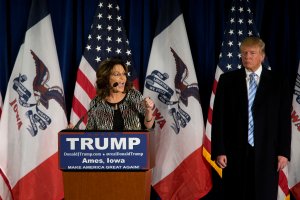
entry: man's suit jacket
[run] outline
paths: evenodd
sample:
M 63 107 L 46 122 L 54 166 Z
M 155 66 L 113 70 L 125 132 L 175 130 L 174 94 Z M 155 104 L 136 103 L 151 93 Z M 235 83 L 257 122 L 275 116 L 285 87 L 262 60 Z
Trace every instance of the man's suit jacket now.
M 277 185 L 278 181 L 277 164 L 277 156 L 280 155 L 290 158 L 291 126 L 291 94 L 287 82 L 278 74 L 263 68 L 252 109 L 254 121 L 255 164 L 255 188 L 257 200 L 275 200 L 277 196 Z M 227 166 L 223 171 L 223 176 L 224 184 L 231 184 L 231 186 L 225 186 L 226 189 L 232 189 L 233 194 L 239 199 L 237 194 L 241 192 L 246 180 L 244 178 L 246 173 L 245 168 L 247 164 L 245 160 L 248 142 L 248 104 L 246 75 L 245 68 L 220 75 L 215 98 L 213 114 L 212 131 L 212 159 L 216 159 L 217 155 L 226 155 L 228 162 Z

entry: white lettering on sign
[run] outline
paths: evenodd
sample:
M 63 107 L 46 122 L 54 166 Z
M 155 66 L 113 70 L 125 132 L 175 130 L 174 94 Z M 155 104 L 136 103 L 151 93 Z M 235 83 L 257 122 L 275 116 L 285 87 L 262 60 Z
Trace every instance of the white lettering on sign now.
M 69 142 L 70 146 L 70 150 L 75 150 L 76 148 L 80 148 L 80 150 L 92 150 L 96 149 L 100 150 L 104 150 L 109 148 L 113 150 L 119 150 L 121 149 L 126 150 L 130 150 L 134 149 L 135 146 L 139 145 L 141 141 L 140 140 L 139 138 L 135 138 L 131 137 L 133 138 L 66 138 L 66 141 Z

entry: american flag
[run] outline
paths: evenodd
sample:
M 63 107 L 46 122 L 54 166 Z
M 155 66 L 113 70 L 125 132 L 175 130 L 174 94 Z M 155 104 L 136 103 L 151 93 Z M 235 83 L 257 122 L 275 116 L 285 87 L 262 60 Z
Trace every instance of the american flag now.
M 131 51 L 129 46 L 129 42 L 126 36 L 121 15 L 119 13 L 119 7 L 115 0 L 101 0 L 98 5 L 96 11 L 93 22 L 83 56 L 82 57 L 78 71 L 73 100 L 70 121 L 75 125 L 79 120 L 87 112 L 90 101 L 96 94 L 95 86 L 96 78 L 96 71 L 101 61 L 113 57 L 119 57 L 124 60 L 129 69 L 129 80 L 133 81 L 136 88 L 138 88 L 137 76 L 133 67 Z M 80 126 L 80 128 L 84 128 L 87 120 L 86 118 Z
M 260 36 L 255 26 L 253 18 L 253 14 L 251 10 L 251 4 L 249 0 L 233 0 L 232 4 L 230 8 L 229 17 L 225 28 L 224 37 L 221 48 L 221 52 L 219 55 L 219 62 L 216 69 L 215 78 L 212 91 L 206 126 L 206 133 L 204 137 L 204 145 L 203 154 L 207 160 L 222 177 L 222 171 L 211 159 L 211 128 L 213 107 L 216 89 L 220 75 L 227 72 L 238 69 L 242 67 L 241 59 L 241 55 L 239 50 L 240 44 L 242 40 L 249 36 Z M 285 172 L 281 170 L 280 174 L 281 180 L 279 184 L 279 192 L 287 196 L 289 191 L 283 188 L 287 188 L 287 176 Z M 264 65 L 265 66 L 269 67 L 266 59 Z

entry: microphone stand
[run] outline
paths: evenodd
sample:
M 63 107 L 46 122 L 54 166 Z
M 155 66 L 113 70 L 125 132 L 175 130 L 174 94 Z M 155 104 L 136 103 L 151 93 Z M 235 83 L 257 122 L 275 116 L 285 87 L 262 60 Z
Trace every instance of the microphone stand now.
M 79 126 L 87 115 L 89 114 L 91 110 L 95 108 L 98 104 L 96 102 L 85 114 L 81 117 L 74 127 L 73 130 L 78 130 L 79 128 Z

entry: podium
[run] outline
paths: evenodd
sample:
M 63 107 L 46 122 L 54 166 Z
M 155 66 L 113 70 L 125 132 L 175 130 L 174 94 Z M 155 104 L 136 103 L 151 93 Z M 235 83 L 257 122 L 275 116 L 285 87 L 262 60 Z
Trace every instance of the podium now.
M 122 132 L 104 131 L 84 131 L 64 130 L 59 133 L 59 166 L 63 173 L 64 190 L 65 200 L 150 200 L 151 176 L 149 146 L 149 132 L 139 131 Z

